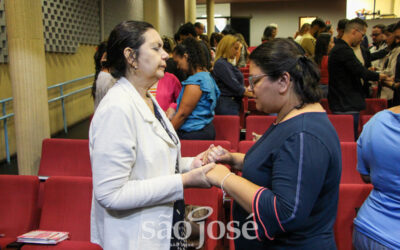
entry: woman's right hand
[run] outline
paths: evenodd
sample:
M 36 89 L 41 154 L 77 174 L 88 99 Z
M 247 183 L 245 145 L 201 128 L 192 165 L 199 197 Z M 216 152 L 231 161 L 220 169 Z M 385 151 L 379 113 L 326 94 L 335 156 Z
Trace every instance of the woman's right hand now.
M 222 163 L 230 165 L 234 164 L 233 163 L 233 159 L 232 155 L 229 151 L 225 149 L 220 146 L 212 146 L 206 151 L 203 159 L 203 163 L 215 162 Z
M 183 187 L 186 188 L 196 187 L 199 188 L 209 188 L 212 186 L 211 185 L 208 181 L 206 176 L 207 172 L 214 168 L 215 167 L 215 163 L 209 163 L 209 164 L 193 169 L 190 171 L 182 174 L 182 179 Z

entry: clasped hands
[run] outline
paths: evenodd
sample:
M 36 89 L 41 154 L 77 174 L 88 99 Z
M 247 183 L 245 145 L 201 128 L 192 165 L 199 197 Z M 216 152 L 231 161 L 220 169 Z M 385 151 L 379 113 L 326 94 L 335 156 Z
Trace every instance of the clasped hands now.
M 201 153 L 195 157 L 191 165 L 191 171 L 182 174 L 182 179 L 184 188 L 193 187 L 210 188 L 211 186 L 215 186 L 220 187 L 221 181 L 230 171 L 227 167 L 217 163 L 222 163 L 231 164 L 233 160 L 231 153 L 227 150 L 219 146 L 210 145 L 209 149 Z

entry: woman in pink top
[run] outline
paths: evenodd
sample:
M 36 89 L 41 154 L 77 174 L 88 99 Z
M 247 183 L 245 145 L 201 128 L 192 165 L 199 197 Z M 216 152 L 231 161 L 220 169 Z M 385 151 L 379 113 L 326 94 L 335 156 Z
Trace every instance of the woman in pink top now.
M 182 87 L 181 83 L 176 76 L 171 73 L 165 72 L 164 77 L 159 80 L 150 90 L 151 93 L 156 99 L 161 108 L 166 112 L 168 118 L 171 119 L 175 113 L 177 105 L 176 102 Z
M 333 47 L 334 45 L 333 36 L 329 33 L 321 33 L 318 37 L 316 43 L 314 61 L 318 64 L 320 71 L 320 87 L 322 90 L 323 94 L 323 98 L 327 98 L 328 88 L 329 75 L 328 70 L 328 55 L 330 51 Z

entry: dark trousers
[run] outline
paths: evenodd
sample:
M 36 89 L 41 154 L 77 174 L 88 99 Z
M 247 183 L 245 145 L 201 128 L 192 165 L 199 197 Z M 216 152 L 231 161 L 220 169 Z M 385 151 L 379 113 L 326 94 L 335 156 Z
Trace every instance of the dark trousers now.
M 216 132 L 215 134 L 215 129 L 213 124 L 211 121 L 211 123 L 207 125 L 202 129 L 197 131 L 187 132 L 182 130 L 178 130 L 177 132 L 179 139 L 184 140 L 215 140 Z
M 241 106 L 241 102 L 237 100 L 233 97 L 224 96 L 220 96 L 217 102 L 217 105 L 215 109 L 215 114 L 218 115 L 239 115 L 240 110 Z

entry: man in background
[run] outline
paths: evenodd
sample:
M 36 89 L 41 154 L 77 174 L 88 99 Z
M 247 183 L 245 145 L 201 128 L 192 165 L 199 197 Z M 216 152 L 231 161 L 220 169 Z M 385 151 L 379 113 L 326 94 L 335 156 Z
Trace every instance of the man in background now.
M 305 34 L 304 34 L 300 44 L 305 51 L 307 56 L 313 58 L 315 53 L 316 38 L 320 32 L 321 33 L 324 30 L 326 26 L 325 22 L 321 19 L 317 18 L 311 24 L 310 30 Z

